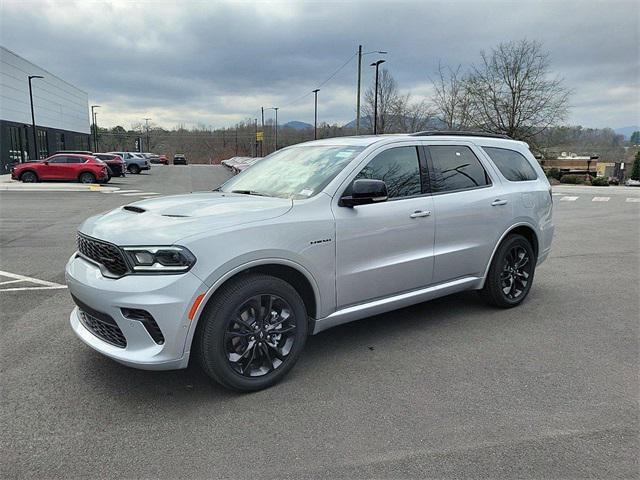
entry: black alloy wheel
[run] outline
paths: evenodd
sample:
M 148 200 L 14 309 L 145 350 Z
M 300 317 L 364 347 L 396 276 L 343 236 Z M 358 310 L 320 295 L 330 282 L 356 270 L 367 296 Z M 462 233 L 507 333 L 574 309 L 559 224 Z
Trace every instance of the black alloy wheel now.
M 529 254 L 526 249 L 519 245 L 514 245 L 507 253 L 504 258 L 503 269 L 500 276 L 502 291 L 507 298 L 514 300 L 521 296 L 527 290 L 531 273 L 531 269 L 532 263 Z
M 527 296 L 531 288 L 535 271 L 536 259 L 533 248 L 529 240 L 520 234 L 511 234 L 505 238 L 498 248 L 495 254 L 487 275 L 484 286 L 480 291 L 481 297 L 491 305 L 503 308 L 509 308 L 519 305 Z
M 246 377 L 257 377 L 265 375 L 282 366 L 292 349 L 295 339 L 295 333 L 296 325 L 293 310 L 281 296 L 266 294 L 253 297 L 240 306 L 236 311 L 234 316 L 228 323 L 225 335 L 225 349 L 230 366 L 239 374 Z
M 139 166 L 137 164 L 133 164 L 129 166 L 129 172 L 133 174 L 139 174 L 141 170 Z
M 283 378 L 296 362 L 305 344 L 308 330 L 308 318 L 305 304 L 294 287 L 282 279 L 259 273 L 242 274 L 223 285 L 208 302 L 198 321 L 192 350 L 206 373 L 225 387 L 241 391 L 256 391 L 271 386 Z

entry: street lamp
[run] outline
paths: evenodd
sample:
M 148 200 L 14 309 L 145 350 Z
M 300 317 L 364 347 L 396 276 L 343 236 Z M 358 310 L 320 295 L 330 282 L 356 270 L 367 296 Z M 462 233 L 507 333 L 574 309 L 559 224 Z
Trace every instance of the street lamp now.
M 144 118 L 145 122 L 146 132 L 147 148 L 147 152 L 150 152 L 149 130 L 148 121 L 152 119 L 150 118 Z
M 28 76 L 29 89 L 31 112 L 32 120 L 33 136 L 35 152 L 35 159 L 39 159 L 38 150 L 37 140 L 36 125 L 35 120 L 33 99 L 32 90 L 32 79 L 43 79 L 43 76 L 36 75 Z
M 99 108 L 102 106 L 98 105 L 92 105 L 91 108 L 91 112 L 93 125 L 94 137 L 94 152 L 98 152 L 98 142 L 97 137 L 98 133 L 97 124 L 97 113 L 93 113 L 95 108 Z
M 386 54 L 389 52 L 383 51 L 373 51 L 362 53 L 362 45 L 359 45 L 358 54 L 358 69 L 357 92 L 357 103 L 356 126 L 356 135 L 359 135 L 360 123 L 360 116 L 361 82 L 361 71 L 362 57 L 366 55 L 377 53 L 378 54 Z
M 375 83 L 374 106 L 374 135 L 378 134 L 377 133 L 377 120 L 378 116 L 377 112 L 378 90 L 378 81 L 379 65 L 385 62 L 385 60 L 379 60 L 371 64 L 370 66 L 375 67 Z
M 318 139 L 317 138 L 317 96 L 320 89 L 316 89 L 312 91 L 315 95 L 315 99 L 314 104 L 315 105 L 314 110 L 314 140 Z
M 278 149 L 278 111 L 279 107 L 270 107 L 269 110 L 274 110 L 275 112 L 275 131 L 274 129 L 275 135 L 275 147 L 274 151 Z

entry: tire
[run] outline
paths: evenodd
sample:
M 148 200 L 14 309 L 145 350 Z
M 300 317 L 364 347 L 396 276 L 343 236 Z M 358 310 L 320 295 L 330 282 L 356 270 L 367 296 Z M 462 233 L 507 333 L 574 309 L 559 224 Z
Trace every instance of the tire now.
M 24 183 L 36 183 L 40 180 L 39 179 L 36 173 L 32 171 L 26 171 L 20 176 L 20 180 Z
M 534 278 L 536 259 L 532 245 L 525 237 L 517 234 L 511 234 L 505 238 L 498 248 L 490 267 L 484 286 L 480 291 L 480 295 L 488 304 L 501 308 L 512 308 L 522 303 L 529 293 Z
M 201 316 L 194 340 L 194 350 L 202 368 L 208 376 L 227 388 L 247 392 L 267 388 L 281 380 L 295 364 L 305 344 L 308 330 L 308 318 L 304 303 L 295 289 L 284 280 L 264 274 L 247 274 L 232 280 L 221 288 L 212 298 Z M 269 304 L 271 314 L 264 319 Z
M 128 168 L 129 172 L 133 174 L 139 174 L 141 170 L 139 166 L 136 164 L 131 164 Z
M 96 183 L 96 179 L 95 175 L 89 172 L 85 172 L 81 173 L 78 179 L 79 182 L 87 184 L 92 183 Z

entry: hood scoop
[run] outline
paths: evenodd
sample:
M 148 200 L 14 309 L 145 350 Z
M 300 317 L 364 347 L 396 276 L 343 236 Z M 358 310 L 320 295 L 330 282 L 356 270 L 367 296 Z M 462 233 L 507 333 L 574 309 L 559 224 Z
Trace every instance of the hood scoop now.
M 125 210 L 130 211 L 136 213 L 142 213 L 146 212 L 146 210 L 136 206 L 129 205 L 122 207 L 124 211 Z
M 190 215 L 172 214 L 163 214 L 162 216 L 168 217 L 181 218 L 188 218 L 189 216 Z

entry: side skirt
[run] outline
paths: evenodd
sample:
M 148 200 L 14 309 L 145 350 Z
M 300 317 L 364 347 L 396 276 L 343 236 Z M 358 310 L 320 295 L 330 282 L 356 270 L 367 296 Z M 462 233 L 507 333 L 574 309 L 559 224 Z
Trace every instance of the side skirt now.
M 464 277 L 452 281 L 436 285 L 365 303 L 352 306 L 339 310 L 324 318 L 315 320 L 315 326 L 311 333 L 316 334 L 322 331 L 341 324 L 394 310 L 430 300 L 461 291 L 481 288 L 483 279 L 479 277 Z

